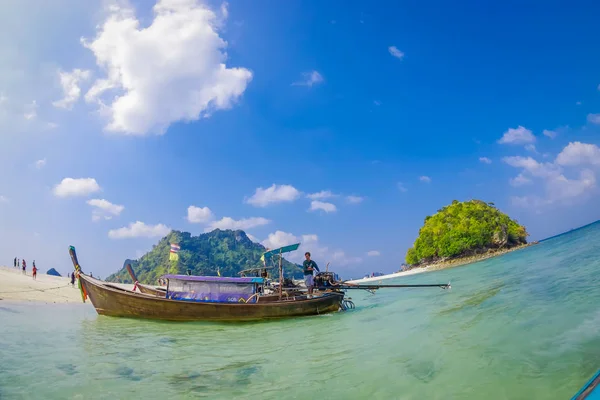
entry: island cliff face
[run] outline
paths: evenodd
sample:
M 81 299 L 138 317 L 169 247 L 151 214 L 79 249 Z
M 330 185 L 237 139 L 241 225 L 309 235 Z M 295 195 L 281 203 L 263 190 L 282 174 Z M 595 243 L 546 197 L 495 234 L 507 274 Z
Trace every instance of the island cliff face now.
M 219 273 L 223 276 L 241 276 L 237 273 L 244 269 L 262 267 L 261 255 L 267 250 L 264 246 L 249 239 L 245 232 L 238 230 L 216 230 L 193 237 L 189 232 L 172 231 L 155 245 L 152 250 L 137 260 L 125 260 L 123 267 L 117 272 L 109 276 L 106 280 L 110 282 L 133 283 L 125 267 L 127 263 L 131 264 L 138 279 L 141 283 L 156 284 L 158 278 L 165 274 L 186 274 L 215 276 Z M 302 268 L 284 259 L 283 263 L 284 277 L 302 277 Z M 178 261 L 170 261 L 169 256 L 172 243 L 179 244 Z M 274 278 L 279 276 L 277 268 L 269 269 L 269 276 Z M 267 262 L 268 266 L 275 265 L 272 259 Z
M 473 200 L 462 202 L 455 200 L 451 204 L 441 209 L 432 216 L 427 216 L 418 236 L 413 245 L 406 253 L 406 263 L 411 265 L 428 264 L 469 257 L 479 254 L 505 250 L 527 244 L 527 239 L 528 234 L 525 227 L 498 210 L 493 203 L 488 203 L 478 200 Z

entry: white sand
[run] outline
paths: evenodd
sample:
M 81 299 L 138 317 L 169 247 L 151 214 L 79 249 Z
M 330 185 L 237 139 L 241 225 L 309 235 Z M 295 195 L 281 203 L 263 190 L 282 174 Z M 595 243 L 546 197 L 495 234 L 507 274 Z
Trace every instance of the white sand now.
M 387 279 L 397 278 L 399 277 L 417 274 L 427 272 L 429 269 L 428 265 L 427 267 L 417 268 L 412 269 L 408 271 L 406 271 L 385 275 L 374 277 L 365 278 L 349 281 L 346 282 L 350 283 L 356 283 L 375 282 Z
M 7 267 L 0 266 L 0 305 L 2 300 L 6 301 L 33 302 L 40 302 L 48 304 L 57 303 L 70 303 L 83 304 L 80 292 L 77 285 L 77 280 L 75 280 L 75 285 L 71 287 L 70 278 L 53 276 L 42 273 L 38 269 L 37 280 L 33 280 L 31 266 L 27 266 L 27 274 L 23 276 L 21 268 Z M 132 285 L 118 285 L 131 290 Z M 85 304 L 90 304 L 89 299 Z

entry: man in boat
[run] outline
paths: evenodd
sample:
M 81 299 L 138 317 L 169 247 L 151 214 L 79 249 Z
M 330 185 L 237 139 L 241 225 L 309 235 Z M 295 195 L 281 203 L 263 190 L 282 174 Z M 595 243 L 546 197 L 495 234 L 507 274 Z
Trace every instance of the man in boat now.
M 304 276 L 306 286 L 308 290 L 308 294 L 312 296 L 314 286 L 313 273 L 315 269 L 320 272 L 320 271 L 315 261 L 311 260 L 311 256 L 310 252 L 305 252 L 305 261 L 303 262 Z

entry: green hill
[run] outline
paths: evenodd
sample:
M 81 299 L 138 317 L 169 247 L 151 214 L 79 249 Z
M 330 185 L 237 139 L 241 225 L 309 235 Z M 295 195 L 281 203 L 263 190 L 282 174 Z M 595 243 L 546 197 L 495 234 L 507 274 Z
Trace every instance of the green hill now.
M 478 200 L 473 200 L 462 202 L 454 200 L 451 205 L 444 207 L 432 216 L 427 216 L 414 245 L 407 251 L 406 262 L 412 265 L 465 257 L 487 252 L 491 250 L 506 249 L 525 244 L 528 234 L 525 227 L 520 225 L 514 220 L 494 207 L 493 203 L 488 203 Z
M 267 250 L 262 245 L 251 241 L 243 231 L 223 230 L 217 229 L 210 232 L 194 236 L 187 232 L 173 231 L 154 245 L 152 250 L 137 260 L 126 260 L 121 270 L 105 279 L 110 282 L 133 283 L 125 267 L 128 261 L 132 266 L 140 283 L 154 284 L 161 275 L 169 273 L 184 274 L 189 270 L 192 275 L 216 276 L 218 268 L 222 276 L 237 276 L 241 270 L 262 266 L 260 257 Z M 302 267 L 284 260 L 283 265 L 285 277 L 302 277 Z M 176 243 L 180 245 L 179 258 L 178 262 L 169 261 L 170 243 Z M 279 277 L 278 269 L 269 269 L 269 277 Z M 268 266 L 273 265 L 272 260 L 268 260 Z

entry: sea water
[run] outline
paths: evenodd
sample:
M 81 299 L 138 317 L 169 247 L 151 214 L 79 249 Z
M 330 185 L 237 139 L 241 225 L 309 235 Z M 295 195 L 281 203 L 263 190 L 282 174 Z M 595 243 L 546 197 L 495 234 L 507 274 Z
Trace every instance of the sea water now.
M 395 283 L 452 283 L 452 289 L 381 289 L 373 295 L 363 291 L 348 291 L 357 308 L 330 315 L 257 323 L 169 323 L 98 316 L 91 305 L 37 305 L 0 302 L 0 399 L 178 399 L 182 398 L 247 399 L 569 399 L 600 367 L 600 224 L 595 224 L 505 255 L 471 265 L 396 279 Z

